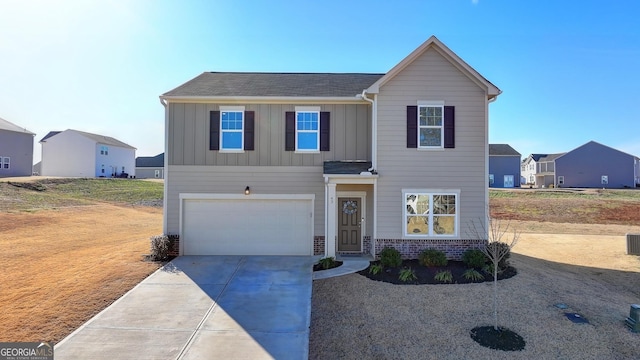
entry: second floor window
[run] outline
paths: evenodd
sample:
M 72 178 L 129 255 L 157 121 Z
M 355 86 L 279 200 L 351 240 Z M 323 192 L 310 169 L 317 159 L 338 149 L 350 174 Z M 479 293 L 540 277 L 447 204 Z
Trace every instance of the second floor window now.
M 232 150 L 237 151 L 243 149 L 243 111 L 221 111 L 221 122 L 220 120 L 221 133 L 220 150 Z
M 419 138 L 418 145 L 419 148 L 439 148 L 443 146 L 443 106 L 437 106 L 419 105 L 418 110 L 418 134 Z
M 320 136 L 319 125 L 319 111 L 296 111 L 296 151 L 319 151 Z

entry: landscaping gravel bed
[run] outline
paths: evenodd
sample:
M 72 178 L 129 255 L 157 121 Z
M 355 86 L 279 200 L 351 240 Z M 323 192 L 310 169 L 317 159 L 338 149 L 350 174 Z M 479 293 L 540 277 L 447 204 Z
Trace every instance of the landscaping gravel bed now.
M 518 271 L 518 275 L 498 282 L 500 304 L 499 325 L 514 331 L 524 338 L 526 345 L 523 351 L 508 352 L 481 347 L 470 336 L 470 330 L 475 327 L 492 324 L 492 283 L 453 285 L 396 285 L 372 280 L 358 274 L 314 281 L 313 287 L 310 338 L 310 359 L 637 359 L 640 353 L 640 334 L 632 333 L 625 327 L 624 320 L 629 314 L 630 304 L 640 302 L 639 273 L 557 263 L 513 253 L 511 262 Z M 565 312 L 577 313 L 589 320 L 588 324 L 575 324 L 565 316 Z M 565 303 L 568 309 L 561 309 L 553 305 Z

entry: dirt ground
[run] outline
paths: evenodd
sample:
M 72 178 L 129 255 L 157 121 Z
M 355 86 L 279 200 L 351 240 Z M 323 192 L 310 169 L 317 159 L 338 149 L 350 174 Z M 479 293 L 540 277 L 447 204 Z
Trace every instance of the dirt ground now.
M 162 232 L 162 209 L 143 207 L 122 207 L 102 204 L 96 205 L 30 212 L 0 213 L 0 238 L 2 242 L 2 269 L 0 276 L 0 341 L 59 341 L 126 292 L 159 267 L 159 264 L 142 261 L 143 255 L 149 253 L 149 237 Z

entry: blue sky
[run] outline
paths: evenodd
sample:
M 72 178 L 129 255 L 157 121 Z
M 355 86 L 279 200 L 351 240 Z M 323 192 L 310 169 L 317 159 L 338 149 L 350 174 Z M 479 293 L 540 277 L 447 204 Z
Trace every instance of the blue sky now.
M 640 1 L 541 1 L 479 0 L 404 1 L 354 0 L 293 1 L 191 0 L 74 1 L 2 0 L 0 15 L 0 117 L 36 132 L 35 162 L 40 158 L 39 140 L 50 131 L 69 128 L 112 136 L 138 148 L 137 156 L 153 156 L 163 151 L 164 111 L 157 96 L 206 71 L 347 72 L 386 72 L 433 34 L 504 92 L 490 107 L 490 143 L 509 143 L 522 154 L 565 152 L 592 140 L 640 156 L 640 28 L 638 20 Z

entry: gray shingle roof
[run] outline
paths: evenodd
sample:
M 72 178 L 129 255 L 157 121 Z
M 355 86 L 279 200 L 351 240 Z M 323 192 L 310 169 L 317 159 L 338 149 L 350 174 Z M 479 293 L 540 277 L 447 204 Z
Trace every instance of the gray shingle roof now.
M 549 154 L 538 159 L 540 160 L 537 161 L 542 162 L 548 162 L 553 161 L 557 158 L 561 156 L 566 154 L 566 152 L 563 153 Z
M 489 144 L 489 155 L 506 156 L 521 156 L 521 154 L 514 149 L 509 145 L 507 144 Z
M 23 128 L 4 119 L 0 118 L 0 130 L 5 130 L 33 135 L 35 135 L 35 134 Z
M 343 73 L 277 73 L 205 72 L 182 85 L 162 95 L 165 96 L 244 96 L 267 97 L 355 97 L 385 74 Z
M 136 148 L 125 143 L 121 141 L 111 137 L 85 132 L 71 129 L 69 129 L 64 131 L 70 131 L 75 132 L 84 136 L 96 142 L 101 144 L 114 146 L 131 149 L 136 149 Z M 61 131 L 51 131 L 39 142 L 41 142 L 61 133 Z
M 162 153 L 152 157 L 140 157 L 136 158 L 135 163 L 136 161 L 136 167 L 164 167 L 164 153 Z
M 325 161 L 323 165 L 323 174 L 354 174 L 358 175 L 362 172 L 366 172 L 372 166 L 372 162 L 368 161 Z

